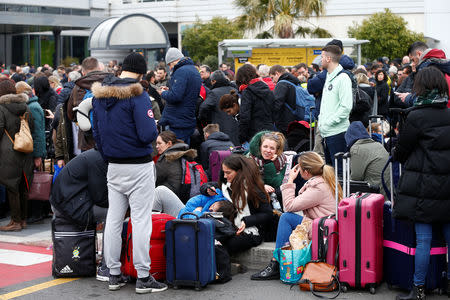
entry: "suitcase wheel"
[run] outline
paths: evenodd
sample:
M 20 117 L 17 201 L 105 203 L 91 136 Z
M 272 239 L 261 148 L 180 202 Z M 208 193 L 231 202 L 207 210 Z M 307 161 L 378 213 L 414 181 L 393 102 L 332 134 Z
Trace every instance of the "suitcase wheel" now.
M 345 284 L 341 286 L 341 291 L 344 293 L 346 293 L 348 290 L 347 284 L 346 286 Z
M 200 287 L 195 287 L 195 291 L 200 291 L 203 289 Z
M 173 285 L 173 289 L 175 290 L 178 290 L 179 288 L 179 286 L 177 285 Z
M 369 292 L 371 293 L 369 294 L 373 294 L 372 295 L 376 293 L 376 291 L 375 287 L 370 287 Z

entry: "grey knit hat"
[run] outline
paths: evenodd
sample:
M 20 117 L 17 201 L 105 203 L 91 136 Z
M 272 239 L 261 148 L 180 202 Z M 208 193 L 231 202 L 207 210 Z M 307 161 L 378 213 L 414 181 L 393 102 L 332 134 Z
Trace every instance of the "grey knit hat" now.
M 183 58 L 184 56 L 181 52 L 181 51 L 176 48 L 170 48 L 167 52 L 165 58 L 166 64 L 168 64 L 179 59 Z

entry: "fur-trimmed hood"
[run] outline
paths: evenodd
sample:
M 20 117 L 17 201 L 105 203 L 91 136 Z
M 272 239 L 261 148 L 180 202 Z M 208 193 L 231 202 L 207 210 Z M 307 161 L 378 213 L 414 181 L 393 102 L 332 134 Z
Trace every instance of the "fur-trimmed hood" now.
M 27 110 L 27 105 L 28 97 L 27 95 L 22 93 L 23 94 L 10 94 L 4 95 L 0 97 L 0 105 L 4 107 L 11 113 L 14 115 L 19 116 L 24 114 Z
M 193 149 L 189 149 L 187 144 L 182 143 L 178 143 L 169 148 L 159 157 L 158 161 L 162 161 L 160 160 L 165 159 L 168 161 L 174 161 L 179 159 L 183 157 L 186 157 L 186 159 L 191 160 L 195 159 L 197 156 L 197 150 Z
M 143 93 L 143 89 L 142 85 L 138 83 L 134 83 L 129 85 L 103 85 L 98 82 L 94 82 L 91 89 L 95 98 L 114 98 L 122 100 L 123 99 L 128 99 L 134 97 L 139 96 Z
M 7 94 L 0 97 L 0 104 L 19 103 L 25 103 L 28 101 L 28 97 L 26 94 L 22 93 L 23 94 Z

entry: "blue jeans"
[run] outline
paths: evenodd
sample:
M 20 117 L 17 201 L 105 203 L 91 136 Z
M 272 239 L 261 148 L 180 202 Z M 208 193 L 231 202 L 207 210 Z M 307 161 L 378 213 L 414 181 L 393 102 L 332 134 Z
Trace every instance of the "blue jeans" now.
M 279 221 L 277 230 L 276 243 L 276 248 L 280 248 L 284 246 L 288 241 L 289 243 L 289 237 L 294 229 L 298 226 L 297 225 L 301 224 L 303 217 L 294 213 L 288 212 L 282 214 Z
M 326 161 L 327 164 L 331 165 L 335 168 L 336 168 L 335 163 L 335 159 L 334 157 L 336 153 L 342 152 L 346 152 L 347 148 L 345 138 L 345 132 L 342 132 L 342 133 L 324 138 L 323 139 L 324 152 Z M 338 174 L 342 176 L 342 159 L 338 159 Z
M 432 224 L 419 223 L 415 223 L 416 238 L 417 246 L 416 245 L 415 262 L 414 285 L 424 285 L 425 283 L 426 277 L 428 270 L 430 258 L 430 252 L 432 236 Z M 450 245 L 450 223 L 442 225 L 442 227 L 445 239 L 448 245 Z M 450 280 L 450 268 L 448 267 L 447 275 Z M 447 254 L 450 256 L 450 253 Z
M 174 128 L 166 125 L 165 130 L 169 130 L 173 131 L 176 135 L 177 138 L 184 141 L 186 144 L 190 145 L 190 138 L 193 134 L 195 130 L 195 126 L 194 128 Z

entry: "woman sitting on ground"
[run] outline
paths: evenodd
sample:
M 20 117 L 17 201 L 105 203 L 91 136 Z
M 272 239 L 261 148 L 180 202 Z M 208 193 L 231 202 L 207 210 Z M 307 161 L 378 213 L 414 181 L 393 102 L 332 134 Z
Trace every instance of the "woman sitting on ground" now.
M 305 152 L 299 156 L 298 165 L 290 171 L 288 182 L 281 186 L 284 208 L 285 213 L 282 214 L 278 225 L 276 241 L 276 248 L 281 248 L 287 243 L 292 232 L 302 221 L 304 217 L 294 213 L 302 211 L 306 218 L 313 219 L 327 216 L 335 213 L 336 206 L 335 201 L 335 177 L 333 167 L 326 165 L 322 158 L 316 152 Z M 279 268 L 279 264 L 273 257 L 271 262 L 261 271 L 251 276 L 251 280 L 268 280 L 280 278 Z M 298 174 L 307 181 L 299 191 L 299 195 L 295 198 L 295 184 L 293 183 Z M 339 186 L 339 199 L 342 199 L 342 191 Z
M 182 141 L 177 139 L 175 133 L 171 131 L 162 131 L 159 135 L 156 141 L 156 147 L 159 157 L 156 163 L 156 169 L 157 175 L 156 182 L 156 186 L 164 185 L 173 191 L 185 204 L 189 198 L 189 195 L 182 195 L 181 190 L 183 172 L 181 163 L 181 159 L 184 158 L 189 161 L 192 161 L 197 155 L 197 151 L 194 149 L 189 149 L 189 146 Z
M 283 153 L 285 141 L 284 135 L 279 132 L 262 131 L 253 137 L 250 143 L 250 156 L 257 164 L 263 177 L 265 191 L 269 194 L 276 193 L 276 191 L 281 185 L 285 175 L 286 165 L 286 157 Z
M 268 225 L 272 216 L 272 210 L 269 201 L 269 197 L 265 189 L 257 166 L 252 159 L 236 154 L 232 154 L 222 162 L 223 177 L 220 182 L 224 196 L 232 202 L 239 212 L 234 220 L 234 223 L 238 229 L 236 235 L 228 239 L 224 245 L 227 250 L 230 254 L 244 251 L 259 245 L 263 240 L 263 235 L 262 228 Z

